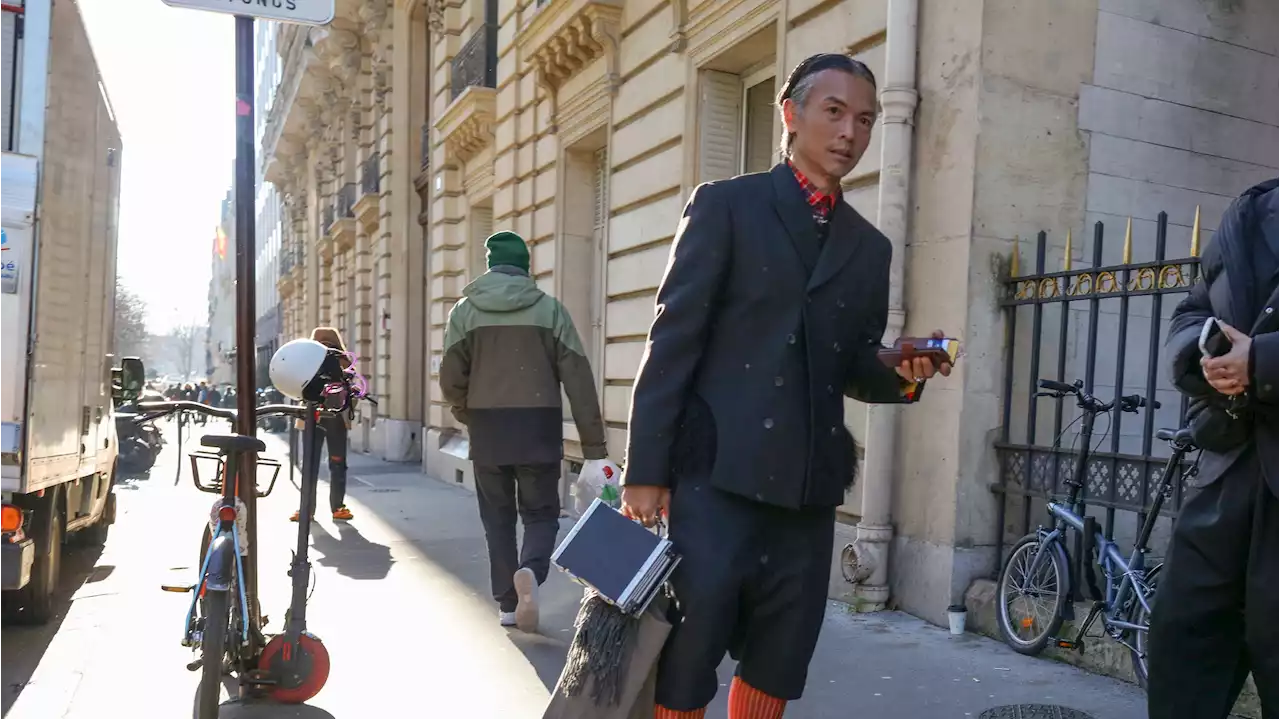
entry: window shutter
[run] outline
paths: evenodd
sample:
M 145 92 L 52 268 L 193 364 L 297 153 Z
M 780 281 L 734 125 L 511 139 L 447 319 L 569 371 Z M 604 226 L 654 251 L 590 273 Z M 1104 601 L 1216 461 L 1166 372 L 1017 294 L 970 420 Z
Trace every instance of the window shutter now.
M 472 249 L 472 265 L 469 269 L 469 277 L 473 279 L 484 273 L 487 267 L 485 241 L 493 232 L 493 212 L 491 207 L 473 206 L 470 209 L 470 218 Z
M 594 228 L 598 233 L 603 229 L 608 216 L 608 173 L 607 150 L 603 148 L 595 152 L 594 195 Z
M 699 80 L 698 145 L 698 182 L 705 182 L 726 179 L 738 174 L 740 142 L 742 88 L 740 76 L 729 73 L 708 70 L 702 72 Z

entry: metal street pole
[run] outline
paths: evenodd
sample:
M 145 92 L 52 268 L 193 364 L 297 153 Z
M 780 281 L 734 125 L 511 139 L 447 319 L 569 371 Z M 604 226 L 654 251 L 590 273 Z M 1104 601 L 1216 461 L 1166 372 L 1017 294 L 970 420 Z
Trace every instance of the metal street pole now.
M 235 223 L 236 309 L 237 434 L 256 437 L 255 306 L 256 302 L 255 283 L 255 162 L 253 97 L 254 89 L 254 18 L 247 16 L 235 15 L 235 36 L 236 150 L 234 184 Z M 260 609 L 257 592 L 256 457 L 247 456 L 241 461 L 237 493 L 246 506 L 249 553 L 245 568 L 245 588 L 253 630 L 251 636 L 258 636 Z

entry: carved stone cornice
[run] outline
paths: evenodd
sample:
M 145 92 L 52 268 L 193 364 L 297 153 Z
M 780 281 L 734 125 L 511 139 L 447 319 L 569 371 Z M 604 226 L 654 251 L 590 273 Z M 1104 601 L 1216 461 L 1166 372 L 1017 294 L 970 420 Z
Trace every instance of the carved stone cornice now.
M 550 0 L 517 35 L 515 41 L 521 52 L 537 68 L 539 84 L 552 90 L 558 89 L 566 81 L 598 58 L 603 57 L 606 62 L 606 78 L 611 92 L 617 92 L 621 3 L 602 0 Z
M 444 22 L 445 0 L 425 0 L 424 8 L 428 27 L 432 36 L 437 38 L 443 35 L 444 31 Z
M 466 88 L 450 105 L 434 125 L 445 144 L 447 152 L 460 160 L 465 161 L 493 141 L 493 134 L 497 91 L 492 88 L 472 85 Z
M 361 37 L 353 31 L 331 25 L 323 30 L 323 35 L 312 34 L 315 54 L 325 67 L 344 87 L 348 87 L 360 70 Z
M 364 24 L 367 31 L 376 31 L 380 29 L 390 15 L 391 6 L 389 0 L 364 0 L 358 11 L 358 15 Z

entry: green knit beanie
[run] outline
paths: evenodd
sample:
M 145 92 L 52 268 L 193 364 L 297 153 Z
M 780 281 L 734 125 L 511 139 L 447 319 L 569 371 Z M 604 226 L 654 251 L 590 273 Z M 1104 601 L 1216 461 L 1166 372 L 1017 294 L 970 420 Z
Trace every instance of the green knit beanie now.
M 500 265 L 513 266 L 528 272 L 530 267 L 530 254 L 523 238 L 514 232 L 502 231 L 492 235 L 485 241 L 487 263 L 488 269 Z

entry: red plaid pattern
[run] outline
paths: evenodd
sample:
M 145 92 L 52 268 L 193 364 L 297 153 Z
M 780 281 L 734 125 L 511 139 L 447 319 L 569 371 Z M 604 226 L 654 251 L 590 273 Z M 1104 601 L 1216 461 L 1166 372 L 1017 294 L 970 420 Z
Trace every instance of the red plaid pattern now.
M 838 188 L 835 193 L 824 193 L 801 170 L 788 160 L 787 163 L 805 194 L 808 203 L 812 209 L 815 221 L 821 224 L 825 224 L 834 210 L 837 202 L 841 199 L 841 192 Z

